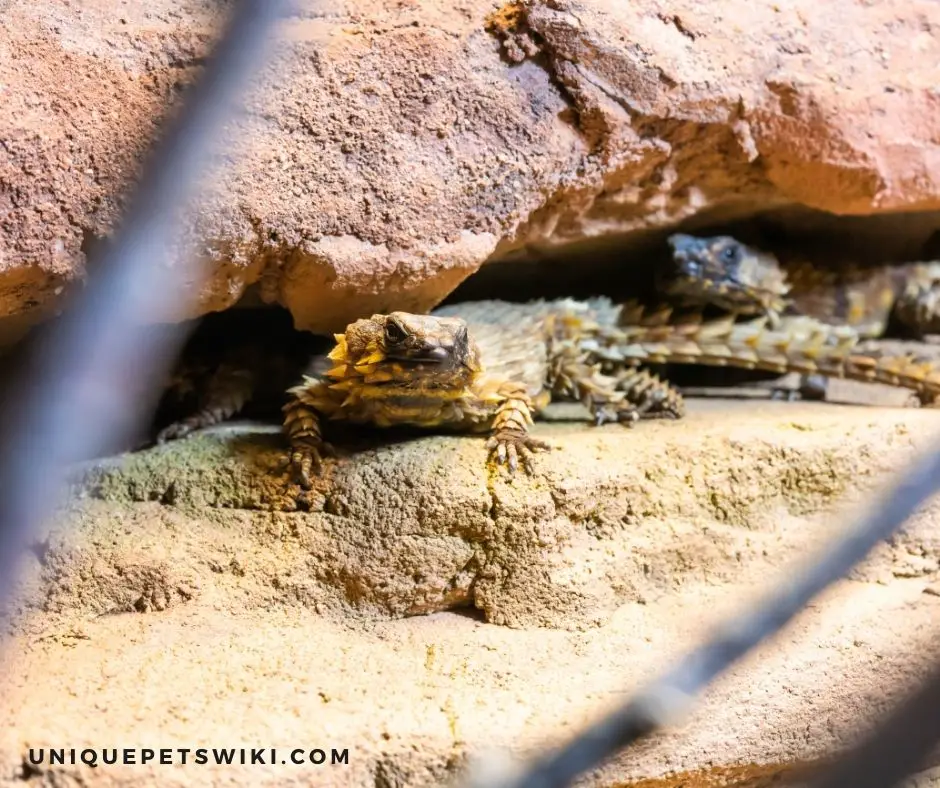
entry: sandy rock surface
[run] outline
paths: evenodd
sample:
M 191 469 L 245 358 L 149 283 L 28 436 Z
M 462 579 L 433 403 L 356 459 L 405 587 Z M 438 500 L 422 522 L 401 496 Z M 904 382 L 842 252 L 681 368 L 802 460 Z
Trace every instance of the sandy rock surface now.
M 167 447 L 94 465 L 75 477 L 77 498 L 30 559 L 14 639 L 3 656 L 0 779 L 13 782 L 34 774 L 98 784 L 211 784 L 436 785 L 459 769 L 468 753 L 509 746 L 523 753 L 567 734 L 653 674 L 771 580 L 783 577 L 798 558 L 824 543 L 872 491 L 940 431 L 936 410 L 801 403 L 694 402 L 685 421 L 592 428 L 559 409 L 536 431 L 560 450 L 539 456 L 536 474 L 509 481 L 485 470 L 483 440 L 468 438 L 349 435 L 337 441 L 343 450 L 301 510 L 275 469 L 281 447 L 276 435 L 253 427 L 228 427 Z M 716 685 L 687 727 L 642 746 L 594 775 L 585 784 L 759 784 L 848 740 L 926 670 L 937 645 L 939 552 L 936 502 L 781 636 Z M 234 747 L 349 748 L 349 766 L 224 766 L 46 767 L 22 771 L 27 746 Z
M 325 332 L 341 329 L 351 318 L 392 307 L 418 311 L 432 307 L 486 260 L 522 248 L 664 227 L 688 217 L 752 212 L 777 205 L 799 204 L 844 214 L 939 208 L 940 42 L 932 0 L 762 3 L 728 0 L 719 3 L 538 0 L 522 3 L 371 3 L 301 3 L 280 29 L 282 42 L 224 141 L 224 164 L 192 228 L 201 240 L 185 248 L 209 262 L 213 275 L 194 305 L 152 318 L 176 319 L 230 306 L 255 284 L 256 296 L 289 307 L 299 328 Z M 85 252 L 111 229 L 158 122 L 173 110 L 218 33 L 219 5 L 210 2 L 4 1 L 0 18 L 0 310 L 8 338 L 53 311 L 85 272 Z

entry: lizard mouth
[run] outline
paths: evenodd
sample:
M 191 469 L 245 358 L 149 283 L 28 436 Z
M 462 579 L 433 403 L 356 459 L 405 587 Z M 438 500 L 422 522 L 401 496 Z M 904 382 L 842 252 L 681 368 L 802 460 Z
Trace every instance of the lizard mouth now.
M 689 303 L 716 307 L 720 309 L 750 313 L 757 310 L 763 301 L 764 293 L 754 288 L 748 288 L 731 279 L 716 279 L 688 274 L 679 274 L 672 279 L 668 286 L 669 294 L 687 299 Z
M 717 278 L 710 276 L 702 263 L 691 256 L 676 253 L 675 257 L 676 269 L 667 282 L 668 291 L 672 294 L 690 296 L 699 296 L 719 295 L 732 297 L 746 290 L 743 286 L 730 277 Z
M 698 287 L 704 289 L 743 289 L 741 284 L 728 271 L 722 271 L 720 275 L 716 275 L 720 269 L 709 262 L 709 249 L 707 243 L 701 239 L 689 238 L 685 239 L 680 236 L 678 240 L 674 237 L 670 239 L 673 247 L 674 279 L 691 287 Z
M 386 355 L 389 360 L 407 366 L 415 366 L 423 364 L 430 364 L 442 366 L 453 360 L 452 353 L 446 349 L 438 346 L 405 353 L 392 353 L 386 352 Z
M 407 368 L 413 368 L 421 366 L 430 366 L 443 370 L 465 366 L 469 368 L 468 360 L 470 356 L 468 331 L 464 325 L 450 337 L 402 346 L 386 347 L 384 352 L 388 360 Z
M 667 289 L 670 294 L 686 297 L 696 301 L 713 303 L 720 306 L 733 308 L 753 301 L 753 288 L 749 288 L 735 278 L 731 261 L 725 261 L 726 267 L 717 266 L 712 260 L 712 244 L 710 240 L 676 233 L 667 240 L 672 249 L 673 270 L 667 280 Z
M 700 260 L 688 250 L 684 249 L 678 249 L 674 251 L 673 258 L 675 266 L 675 273 L 678 278 L 691 279 L 696 279 L 701 278 L 704 274 L 704 267 Z

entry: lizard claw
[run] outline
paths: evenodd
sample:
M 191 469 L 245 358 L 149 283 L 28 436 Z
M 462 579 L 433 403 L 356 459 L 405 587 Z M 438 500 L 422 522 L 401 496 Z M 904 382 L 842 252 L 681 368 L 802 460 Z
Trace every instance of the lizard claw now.
M 520 458 L 526 471 L 530 474 L 534 470 L 531 459 L 531 453 L 538 450 L 553 450 L 553 446 L 522 431 L 514 430 L 507 430 L 494 435 L 485 443 L 491 457 L 495 451 L 497 465 L 506 465 L 512 475 L 518 469 Z
M 794 402 L 802 400 L 803 398 L 800 391 L 796 389 L 783 387 L 775 387 L 770 390 L 770 399 L 775 401 Z
M 158 432 L 155 439 L 156 445 L 162 445 L 170 441 L 177 440 L 185 437 L 196 430 L 197 426 L 190 423 L 184 420 L 169 425 Z
M 593 415 L 596 426 L 601 426 L 607 423 L 621 423 L 628 427 L 632 427 L 641 417 L 639 410 L 632 406 L 627 406 L 621 405 L 616 407 L 612 405 L 595 408 Z
M 330 443 L 320 442 L 315 445 L 305 445 L 293 447 L 286 459 L 289 466 L 292 479 L 298 483 L 303 489 L 308 490 L 312 487 L 311 474 L 319 475 L 322 470 L 324 457 L 335 457 L 335 449 Z
M 803 401 L 825 401 L 827 393 L 828 381 L 824 376 L 814 374 L 801 376 L 798 387 L 782 385 L 771 386 L 771 399 L 790 402 Z
M 181 439 L 197 431 L 222 423 L 227 418 L 237 412 L 237 408 L 217 408 L 204 409 L 188 417 L 172 423 L 160 430 L 155 439 L 156 444 L 160 445 L 169 441 Z

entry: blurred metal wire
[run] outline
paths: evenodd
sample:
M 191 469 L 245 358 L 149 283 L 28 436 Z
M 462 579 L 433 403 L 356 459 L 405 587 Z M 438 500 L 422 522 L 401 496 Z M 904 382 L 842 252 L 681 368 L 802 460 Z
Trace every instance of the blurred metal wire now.
M 611 713 L 596 721 L 563 745 L 537 758 L 517 774 L 496 777 L 488 770 L 470 774 L 466 785 L 500 788 L 561 788 L 570 784 L 579 775 L 594 768 L 621 749 L 663 727 L 676 724 L 707 685 L 758 644 L 777 633 L 818 594 L 844 576 L 880 542 L 895 532 L 917 509 L 940 490 L 940 444 L 914 461 L 869 509 L 869 513 L 855 527 L 850 527 L 812 562 L 797 568 L 759 603 L 718 627 L 711 638 L 681 658 L 674 666 Z M 919 767 L 920 760 L 907 758 L 915 749 L 911 741 L 905 746 L 883 747 L 881 771 L 871 770 L 868 780 L 879 774 L 907 774 Z M 860 784 L 855 781 L 862 769 L 852 771 L 852 781 L 833 779 L 819 788 Z M 932 724 L 925 729 L 940 734 L 940 706 L 934 706 Z M 937 688 L 928 687 L 928 699 L 940 691 L 940 678 Z M 864 782 L 867 786 L 889 786 L 890 782 Z M 893 730 L 887 741 L 906 734 L 902 731 Z M 859 766 L 868 761 L 859 759 Z
M 207 63 L 203 75 L 190 91 L 181 113 L 156 148 L 117 235 L 87 267 L 94 273 L 85 289 L 33 351 L 3 401 L 0 416 L 0 604 L 8 598 L 19 559 L 35 527 L 54 511 L 67 465 L 93 455 L 133 428 L 151 409 L 155 400 L 140 400 L 140 389 L 158 391 L 158 382 L 186 336 L 183 330 L 155 332 L 144 327 L 140 315 L 168 312 L 175 301 L 195 296 L 182 290 L 187 278 L 194 289 L 204 280 L 191 266 L 169 264 L 170 252 L 180 235 L 183 211 L 207 171 L 212 150 L 251 75 L 260 66 L 274 22 L 286 12 L 286 0 L 242 0 L 236 4 L 227 29 Z
M 818 779 L 810 783 L 811 788 L 841 788 L 846 785 L 855 788 L 889 788 L 898 784 L 907 776 L 936 764 L 936 758 L 928 760 L 940 740 L 940 664 L 930 676 L 875 728 L 836 762 L 824 770 Z

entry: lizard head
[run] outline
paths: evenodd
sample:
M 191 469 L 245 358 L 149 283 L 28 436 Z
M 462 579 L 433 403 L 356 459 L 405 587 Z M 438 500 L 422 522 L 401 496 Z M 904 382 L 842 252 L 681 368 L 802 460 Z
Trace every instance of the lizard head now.
M 337 345 L 329 356 L 336 366 L 327 374 L 334 379 L 360 379 L 362 383 L 392 389 L 398 387 L 406 389 L 464 389 L 482 370 L 478 348 L 469 336 L 467 324 L 459 318 L 416 315 L 404 312 L 394 312 L 387 315 L 377 315 L 351 323 L 344 334 L 336 335 Z
M 697 237 L 684 234 L 675 234 L 667 238 L 673 252 L 675 271 L 666 285 L 667 293 L 683 297 L 686 301 L 702 305 L 710 304 L 723 309 L 749 314 L 771 311 L 782 311 L 789 288 L 785 274 L 774 256 L 754 249 L 729 236 Z

